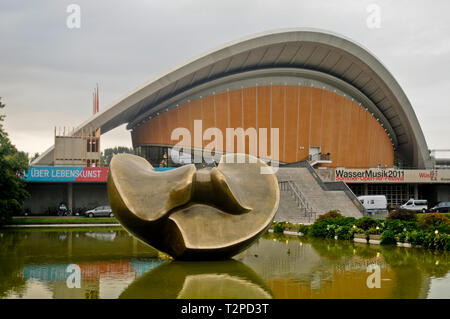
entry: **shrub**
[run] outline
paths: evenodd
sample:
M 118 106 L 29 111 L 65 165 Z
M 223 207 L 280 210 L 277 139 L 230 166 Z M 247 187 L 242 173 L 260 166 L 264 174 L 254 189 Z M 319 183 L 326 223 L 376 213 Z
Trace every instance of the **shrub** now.
M 288 222 L 286 222 L 285 227 L 285 231 L 286 229 L 293 230 L 297 230 L 298 226 L 298 225 Z
M 338 228 L 338 225 L 328 223 L 328 220 L 322 220 L 324 221 L 319 221 L 314 223 L 311 227 L 309 234 L 313 237 L 328 238 L 334 238 L 335 234 L 335 229 Z
M 327 234 L 327 223 L 323 221 L 317 221 L 311 226 L 310 233 L 309 233 L 312 237 L 316 237 L 325 238 Z
M 426 233 L 424 237 L 423 245 L 425 248 L 432 249 L 450 251 L 450 235 L 446 234 L 442 234 L 440 233 L 436 234 L 433 232 L 429 232 L 431 233 Z
M 352 227 L 351 227 L 347 225 L 343 225 L 345 226 L 340 226 L 336 229 L 335 234 L 336 235 L 338 239 L 345 240 L 349 240 L 353 238 L 353 236 Z
M 404 231 L 413 231 L 417 229 L 417 222 L 413 221 L 392 220 L 388 220 L 384 222 L 384 230 L 390 230 L 394 232 L 395 235 Z
M 326 219 L 332 219 L 337 218 L 344 217 L 340 212 L 339 210 L 332 210 L 328 212 L 319 216 L 317 220 L 318 221 L 320 221 Z
M 357 220 L 356 221 L 355 225 L 360 228 L 366 230 L 370 229 L 371 228 L 375 228 L 381 224 L 381 222 L 374 219 L 375 218 L 368 217 L 364 217 Z
M 306 236 L 309 233 L 311 226 L 307 225 L 300 225 L 298 228 L 298 232 L 299 232 Z
M 385 245 L 396 244 L 396 237 L 395 239 L 396 234 L 394 231 L 390 230 L 385 230 L 382 234 L 380 245 Z
M 382 231 L 381 227 L 377 226 L 376 227 L 372 227 L 367 230 L 367 234 L 372 235 L 379 235 L 383 232 Z
M 330 221 L 332 221 L 336 224 L 341 226 L 348 225 L 346 226 L 351 226 L 355 225 L 356 221 L 357 220 L 353 217 L 342 217 L 340 218 L 336 218 Z
M 417 219 L 416 213 L 413 211 L 399 208 L 399 209 L 394 210 L 390 211 L 387 217 L 386 216 L 386 220 L 395 220 L 412 221 L 416 221 Z
M 354 237 L 354 234 L 366 234 L 366 231 L 362 229 L 355 226 L 351 228 L 352 237 Z
M 419 227 L 425 230 L 433 230 L 431 231 L 437 230 L 442 233 L 449 233 L 450 227 L 450 219 L 446 216 L 442 214 L 438 213 L 432 213 L 422 216 L 419 220 Z
M 409 242 L 414 246 L 423 245 L 425 238 L 425 233 L 422 231 L 419 230 L 410 232 L 407 237 Z
M 395 238 L 397 242 L 403 243 L 408 242 L 407 237 L 408 232 L 404 231 L 406 232 L 403 232 L 396 234 Z
M 277 222 L 276 224 L 275 222 L 273 229 L 274 233 L 283 233 L 283 232 L 286 227 L 286 222 Z

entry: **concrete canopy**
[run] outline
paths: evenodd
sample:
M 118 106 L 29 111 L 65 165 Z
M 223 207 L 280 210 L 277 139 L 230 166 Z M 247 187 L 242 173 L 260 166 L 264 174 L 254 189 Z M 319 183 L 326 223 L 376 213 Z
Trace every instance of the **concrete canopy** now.
M 229 43 L 189 61 L 161 75 L 139 87 L 81 124 L 75 131 L 90 128 L 101 128 L 102 134 L 128 122 L 127 129 L 131 129 L 162 108 L 162 105 L 198 88 L 226 78 L 238 78 L 250 73 L 264 73 L 282 74 L 287 71 L 290 76 L 297 71 L 303 76 L 309 75 L 333 85 L 354 96 L 368 108 L 385 128 L 391 139 L 397 156 L 413 167 L 428 168 L 431 164 L 428 148 L 422 131 L 414 111 L 407 97 L 393 76 L 376 57 L 360 45 L 351 40 L 327 31 L 313 29 L 296 28 L 265 32 L 254 35 Z M 53 146 L 31 164 L 36 165 L 45 165 L 52 158 Z

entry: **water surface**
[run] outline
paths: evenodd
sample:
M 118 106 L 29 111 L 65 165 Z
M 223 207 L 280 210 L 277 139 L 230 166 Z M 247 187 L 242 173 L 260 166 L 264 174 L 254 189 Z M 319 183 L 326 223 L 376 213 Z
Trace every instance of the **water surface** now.
M 250 248 L 231 260 L 212 262 L 178 262 L 140 242 L 120 228 L 91 230 L 56 229 L 48 230 L 0 230 L 0 298 L 67 298 L 86 299 L 109 298 L 299 298 L 303 299 L 318 298 L 450 298 L 450 264 L 448 254 L 428 251 L 423 249 L 390 247 L 360 244 L 351 242 L 286 236 L 267 233 Z M 69 265 L 78 265 L 80 272 L 80 287 L 71 287 L 73 270 Z M 377 269 L 379 288 L 375 286 Z

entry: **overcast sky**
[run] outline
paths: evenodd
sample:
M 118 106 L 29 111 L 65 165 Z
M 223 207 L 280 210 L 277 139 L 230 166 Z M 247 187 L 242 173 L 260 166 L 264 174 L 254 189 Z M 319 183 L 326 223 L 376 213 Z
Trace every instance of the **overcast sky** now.
M 166 71 L 198 55 L 232 40 L 263 31 L 292 27 L 313 27 L 332 31 L 348 37 L 361 44 L 381 60 L 398 81 L 410 100 L 421 125 L 429 148 L 450 148 L 450 18 L 450 0 L 439 0 L 343 1 L 293 0 L 289 1 L 249 0 L 189 0 L 179 1 L 171 0 L 83 1 L 79 0 L 61 1 L 1 0 L 0 5 L 0 96 L 7 107 L 0 112 L 7 114 L 5 126 L 13 143 L 20 149 L 30 153 L 43 152 L 53 144 L 53 127 L 58 126 L 75 127 L 92 115 L 92 90 L 98 81 L 100 89 L 100 109 L 104 108 L 130 91 Z M 122 126 L 102 136 L 102 147 L 131 146 L 130 133 Z M 81 29 L 69 29 L 66 24 L 68 4 L 77 3 L 81 9 Z M 368 5 L 375 3 L 381 10 L 380 28 L 367 27 Z

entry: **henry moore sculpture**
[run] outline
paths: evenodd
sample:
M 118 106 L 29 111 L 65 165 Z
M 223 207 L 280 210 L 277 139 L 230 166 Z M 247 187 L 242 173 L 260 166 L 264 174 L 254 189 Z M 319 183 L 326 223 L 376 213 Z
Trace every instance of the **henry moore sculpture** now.
M 270 225 L 277 210 L 279 201 L 279 190 L 277 180 L 274 174 L 261 174 L 261 168 L 267 168 L 266 164 L 260 160 L 249 155 L 239 154 L 231 154 L 223 155 L 218 166 L 213 168 L 205 168 L 197 170 L 193 164 L 158 173 L 144 158 L 134 155 L 120 154 L 113 157 L 110 166 L 108 181 L 108 195 L 112 211 L 119 221 L 128 231 L 141 240 L 159 250 L 168 254 L 176 259 L 191 260 L 205 260 L 229 258 L 250 246 Z

